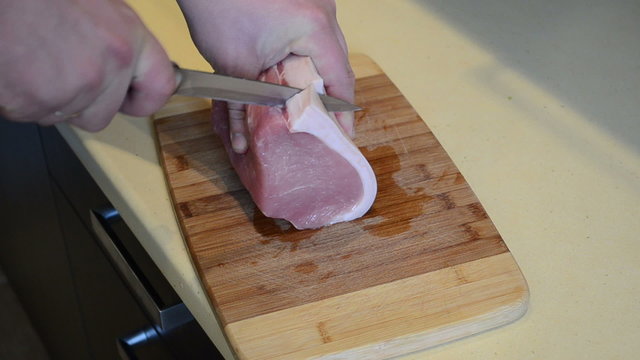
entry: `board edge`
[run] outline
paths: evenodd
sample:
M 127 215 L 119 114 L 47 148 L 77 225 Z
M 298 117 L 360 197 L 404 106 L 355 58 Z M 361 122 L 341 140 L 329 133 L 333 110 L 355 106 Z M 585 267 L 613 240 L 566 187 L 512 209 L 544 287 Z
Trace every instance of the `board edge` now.
M 227 324 L 225 328 L 230 344 L 240 359 L 313 359 L 332 360 L 352 358 L 387 359 L 425 350 L 497 328 L 515 322 L 527 313 L 530 295 L 528 284 L 512 254 L 508 251 L 503 253 L 476 260 L 472 262 L 449 267 L 365 289 L 275 312 Z M 385 288 L 385 293 L 394 293 L 391 289 L 405 282 L 424 277 L 433 282 L 442 281 L 443 277 L 449 280 L 439 288 L 446 289 L 457 288 L 459 298 L 467 298 L 463 292 L 466 282 L 459 283 L 458 269 L 462 267 L 471 274 L 475 270 L 479 271 L 493 261 L 498 261 L 501 268 L 508 268 L 513 273 L 510 286 L 519 289 L 507 303 L 496 306 L 489 311 L 475 313 L 453 322 L 447 322 L 441 326 L 435 326 L 422 331 L 391 336 L 386 339 L 350 346 L 347 339 L 336 339 L 334 347 L 327 341 L 331 336 L 328 330 L 316 329 L 318 324 L 327 322 L 322 313 L 327 313 L 326 309 L 345 309 L 337 303 L 345 304 L 344 298 L 355 297 L 360 300 L 368 298 L 367 292 L 375 291 L 376 288 Z M 312 331 L 319 331 L 320 340 L 316 339 L 317 346 L 308 346 L 303 349 L 269 355 L 258 353 L 254 350 L 270 342 L 251 330 L 269 328 L 270 325 L 286 322 L 286 318 L 307 319 L 307 326 L 283 325 L 290 327 L 295 326 L 297 333 L 308 332 L 303 336 L 305 342 L 313 342 L 309 335 Z M 372 311 L 364 312 L 370 314 L 377 309 L 382 312 L 384 307 L 372 306 Z M 354 314 L 344 311 L 341 317 L 348 317 Z M 493 294 L 482 300 L 491 302 Z M 358 307 L 363 307 L 366 302 L 358 301 Z M 313 309 L 324 306 L 325 310 Z M 476 291 L 470 288 L 469 295 Z M 358 334 L 352 334 L 353 338 L 358 338 Z M 322 347 L 331 351 L 320 351 Z M 436 277 L 442 277 L 440 280 L 432 280 Z M 297 344 L 291 344 L 291 348 L 295 348 Z

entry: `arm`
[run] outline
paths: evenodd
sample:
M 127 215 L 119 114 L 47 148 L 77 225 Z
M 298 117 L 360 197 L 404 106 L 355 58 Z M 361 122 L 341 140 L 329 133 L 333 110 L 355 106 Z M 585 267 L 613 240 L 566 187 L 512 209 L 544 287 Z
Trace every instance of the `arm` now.
M 48 125 L 65 120 L 87 130 L 96 131 L 105 127 L 118 110 L 131 115 L 142 116 L 150 115 L 164 104 L 175 88 L 175 76 L 170 62 L 161 46 L 145 27 L 133 11 L 121 0 L 89 0 L 85 1 L 65 0 L 0 0 L 0 42 L 2 46 L 0 53 L 0 114 L 13 121 L 30 122 Z
M 178 0 L 189 26 L 194 41 L 199 50 L 218 72 L 234 76 L 255 79 L 264 70 L 274 65 L 290 54 L 310 56 L 325 82 L 327 94 L 352 102 L 354 98 L 354 76 L 348 61 L 348 53 L 346 43 L 336 20 L 336 9 L 334 0 Z M 231 139 L 235 152 L 245 152 L 247 147 L 244 107 L 234 104 L 229 104 L 230 114 Z M 353 135 L 353 114 L 349 113 L 338 114 L 338 119 L 346 132 Z

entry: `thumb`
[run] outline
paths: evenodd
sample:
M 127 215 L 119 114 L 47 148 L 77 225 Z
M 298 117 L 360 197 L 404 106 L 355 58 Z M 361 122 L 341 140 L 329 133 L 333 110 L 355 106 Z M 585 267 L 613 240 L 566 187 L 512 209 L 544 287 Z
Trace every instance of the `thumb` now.
M 232 147 L 235 152 L 241 154 L 246 152 L 248 148 L 248 140 L 249 136 L 245 119 L 246 117 L 246 107 L 244 104 L 228 102 L 229 127 L 230 131 L 229 134 Z
M 247 152 L 249 145 L 249 140 L 250 136 L 246 121 L 246 105 L 239 103 L 227 102 L 229 126 L 229 137 L 232 149 L 239 154 Z M 250 62 L 242 62 L 238 61 L 227 66 L 213 66 L 217 73 L 242 78 L 253 80 L 258 78 L 260 70 L 259 66 Z

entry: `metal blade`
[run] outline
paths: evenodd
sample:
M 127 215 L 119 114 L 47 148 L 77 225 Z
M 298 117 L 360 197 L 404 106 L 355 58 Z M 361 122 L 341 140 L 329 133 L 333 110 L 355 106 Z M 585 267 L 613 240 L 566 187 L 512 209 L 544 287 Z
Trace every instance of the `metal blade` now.
M 181 74 L 181 81 L 175 93 L 195 97 L 201 97 L 234 102 L 283 107 L 287 99 L 298 93 L 302 89 L 258 81 L 244 79 L 180 68 L 176 70 Z M 361 109 L 353 104 L 327 95 L 320 95 L 323 103 L 328 111 L 356 111 Z
M 356 105 L 350 103 L 346 101 L 327 95 L 321 94 L 320 98 L 326 109 L 330 112 L 354 111 L 359 111 L 363 109 Z

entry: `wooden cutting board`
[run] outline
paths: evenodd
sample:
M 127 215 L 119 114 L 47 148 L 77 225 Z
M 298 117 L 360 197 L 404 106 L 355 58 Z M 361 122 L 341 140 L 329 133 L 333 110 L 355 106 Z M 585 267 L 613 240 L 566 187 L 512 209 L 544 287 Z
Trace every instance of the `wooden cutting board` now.
M 193 260 L 213 307 L 236 354 L 243 359 L 296 359 L 315 358 L 338 359 L 375 359 L 391 357 L 423 349 L 511 322 L 523 315 L 527 308 L 528 288 L 520 270 L 498 232 L 466 181 L 427 126 L 387 76 L 365 55 L 353 55 L 352 62 L 357 77 L 355 102 L 366 110 L 357 113 L 357 144 L 371 164 L 378 180 L 379 192 L 372 209 L 361 219 L 316 230 L 297 231 L 285 222 L 266 218 L 255 206 L 232 169 L 222 144 L 213 133 L 208 110 L 193 111 L 201 102 L 176 100 L 158 114 L 155 122 L 160 152 L 177 216 Z

